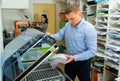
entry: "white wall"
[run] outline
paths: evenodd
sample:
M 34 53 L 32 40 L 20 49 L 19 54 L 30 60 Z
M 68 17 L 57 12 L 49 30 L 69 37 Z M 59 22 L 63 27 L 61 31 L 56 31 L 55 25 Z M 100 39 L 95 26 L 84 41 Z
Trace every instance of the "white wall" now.
M 0 1 L 0 81 L 2 81 L 2 62 L 3 50 L 3 41 L 2 28 L 2 21 L 1 8 L 1 0 Z
M 2 13 L 3 17 L 2 15 L 3 19 L 3 26 L 6 30 L 7 28 L 7 31 L 11 32 L 10 31 L 14 30 L 14 22 L 15 20 L 19 21 L 28 20 L 23 16 L 27 14 L 25 10 L 11 9 L 2 9 Z
M 2 0 L 2 8 L 9 8 L 22 9 L 27 9 L 29 6 L 28 2 L 30 1 L 28 0 Z M 14 4 L 13 5 L 13 3 L 14 3 Z
M 34 0 L 34 3 L 40 3 L 49 4 L 53 4 L 55 2 L 52 0 Z

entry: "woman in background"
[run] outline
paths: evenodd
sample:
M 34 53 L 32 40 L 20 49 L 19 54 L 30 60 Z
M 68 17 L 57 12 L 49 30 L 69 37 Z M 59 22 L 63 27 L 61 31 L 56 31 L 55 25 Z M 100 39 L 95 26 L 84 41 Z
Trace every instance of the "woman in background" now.
M 40 31 L 44 32 L 45 33 L 48 27 L 48 19 L 46 14 L 42 14 L 41 17 L 41 22 L 38 23 L 39 27 L 40 27 Z

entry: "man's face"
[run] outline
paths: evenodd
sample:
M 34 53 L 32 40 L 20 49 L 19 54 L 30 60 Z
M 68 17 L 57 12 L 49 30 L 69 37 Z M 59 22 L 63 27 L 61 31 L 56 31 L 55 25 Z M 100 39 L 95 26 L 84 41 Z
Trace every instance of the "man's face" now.
M 69 23 L 73 26 L 76 26 L 81 20 L 81 16 L 82 16 L 80 12 L 74 13 L 75 12 L 70 12 L 72 13 L 66 14 L 66 18 L 67 18 Z

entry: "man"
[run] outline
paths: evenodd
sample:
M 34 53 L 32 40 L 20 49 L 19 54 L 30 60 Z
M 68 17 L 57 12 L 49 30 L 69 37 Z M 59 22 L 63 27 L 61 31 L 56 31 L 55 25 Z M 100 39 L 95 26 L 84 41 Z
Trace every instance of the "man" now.
M 66 18 L 68 19 L 68 23 L 66 23 L 66 24 L 58 33 L 54 34 L 46 33 L 50 36 L 56 39 L 56 40 L 60 40 L 65 39 L 66 43 L 67 54 L 69 55 L 68 58 L 68 59 L 65 66 L 65 73 L 74 81 L 76 76 L 77 75 L 80 81 L 90 81 L 90 70 L 91 58 L 95 56 L 96 55 L 97 43 L 97 36 L 95 28 L 90 23 L 86 21 L 82 18 L 82 15 L 80 11 L 78 6 L 74 5 L 72 5 L 66 8 L 68 9 L 65 10 Z

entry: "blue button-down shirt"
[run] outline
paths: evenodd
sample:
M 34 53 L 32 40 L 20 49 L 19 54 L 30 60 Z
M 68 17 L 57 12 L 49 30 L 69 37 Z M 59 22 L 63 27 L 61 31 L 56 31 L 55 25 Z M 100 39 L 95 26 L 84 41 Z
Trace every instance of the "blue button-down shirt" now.
M 97 45 L 97 34 L 95 29 L 92 24 L 91 24 L 83 19 L 82 20 L 76 27 L 73 27 L 71 24 L 67 23 L 66 23 L 65 27 L 64 27 L 57 33 L 52 35 L 52 37 L 56 39 L 56 40 L 60 40 L 65 39 L 66 43 L 67 52 L 69 55 L 73 55 L 74 56 L 74 60 L 76 61 L 80 61 L 87 60 L 92 57 L 96 55 Z

